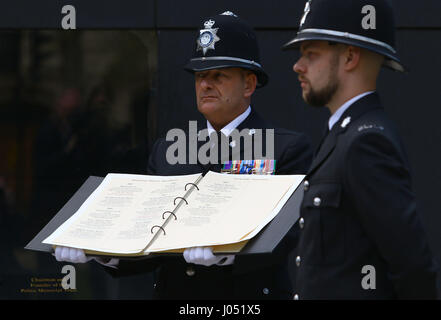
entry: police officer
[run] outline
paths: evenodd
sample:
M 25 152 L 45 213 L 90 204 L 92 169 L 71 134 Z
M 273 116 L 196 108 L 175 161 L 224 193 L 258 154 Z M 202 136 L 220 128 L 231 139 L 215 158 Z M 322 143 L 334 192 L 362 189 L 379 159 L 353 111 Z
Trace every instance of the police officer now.
M 332 113 L 326 128 L 327 133 L 321 143 L 304 182 L 304 195 L 299 222 L 301 231 L 296 261 L 297 275 L 295 299 L 423 299 L 436 297 L 436 266 L 429 248 L 420 217 L 416 210 L 416 200 L 411 188 L 411 178 L 408 159 L 394 123 L 390 120 L 382 106 L 380 97 L 376 90 L 376 79 L 382 66 L 398 71 L 405 71 L 394 48 L 394 17 L 390 5 L 385 0 L 310 0 L 306 4 L 297 36 L 285 45 L 284 49 L 299 49 L 301 54 L 293 68 L 301 84 L 303 99 L 312 106 L 326 106 Z
M 305 174 L 312 158 L 309 141 L 305 135 L 275 127 L 262 118 L 249 104 L 255 89 L 263 87 L 268 82 L 268 77 L 260 62 L 256 36 L 252 28 L 232 12 L 226 13 L 205 19 L 197 33 L 194 54 L 184 69 L 194 74 L 197 104 L 199 110 L 207 120 L 202 127 L 229 136 L 232 130 L 249 129 L 250 136 L 258 129 L 274 129 L 274 159 L 269 159 L 273 174 Z M 219 256 L 213 254 L 211 248 L 200 247 L 186 249 L 181 257 L 166 257 L 136 261 L 118 260 L 107 261 L 108 271 L 117 276 L 155 271 L 155 298 L 166 299 L 290 299 L 293 291 L 289 274 L 288 255 L 297 243 L 298 230 L 292 229 L 272 255 L 255 257 L 227 255 Z M 167 150 L 173 142 L 160 139 L 153 146 L 146 173 L 156 175 L 178 175 L 199 173 L 209 170 L 218 172 L 222 170 L 222 163 L 171 164 L 166 158 Z M 80 249 L 56 248 L 56 258 L 61 261 L 84 262 L 89 260 Z M 237 148 L 232 147 L 231 154 L 243 160 L 254 160 L 254 152 L 248 152 L 244 143 L 237 143 Z M 253 159 L 245 158 L 247 153 L 253 155 Z M 261 142 L 267 142 L 265 136 Z

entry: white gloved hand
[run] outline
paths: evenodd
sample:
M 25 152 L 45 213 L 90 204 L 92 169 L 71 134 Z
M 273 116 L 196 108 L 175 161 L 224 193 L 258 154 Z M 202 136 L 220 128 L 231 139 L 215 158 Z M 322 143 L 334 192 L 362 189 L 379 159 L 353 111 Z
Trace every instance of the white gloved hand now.
M 234 263 L 235 255 L 214 255 L 210 247 L 195 247 L 191 248 L 187 248 L 184 252 L 183 255 L 186 262 L 200 265 L 209 266 L 216 265 L 223 266 L 230 265 Z
M 81 263 L 85 263 L 93 259 L 93 257 L 87 257 L 84 252 L 84 250 L 75 248 L 58 246 L 55 249 L 55 256 L 56 260 L 60 262 Z

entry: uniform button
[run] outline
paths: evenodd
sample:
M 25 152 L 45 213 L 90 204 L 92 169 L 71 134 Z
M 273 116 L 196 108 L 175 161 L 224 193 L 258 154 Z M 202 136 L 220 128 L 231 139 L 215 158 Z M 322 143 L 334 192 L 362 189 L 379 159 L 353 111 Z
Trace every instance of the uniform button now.
M 316 196 L 313 200 L 314 207 L 315 206 L 317 207 L 320 206 L 321 202 L 321 198 L 317 197 Z
M 300 265 L 301 261 L 301 257 L 299 256 L 297 256 L 295 261 L 298 268 Z
M 293 300 L 299 300 L 299 296 L 300 295 L 296 294 L 293 296 Z
M 310 186 L 309 181 L 305 180 L 304 183 L 304 191 L 307 191 L 309 188 L 309 184 Z
M 304 224 L 305 222 L 303 217 L 302 216 L 299 220 L 299 225 L 302 230 L 304 228 Z
M 193 267 L 188 267 L 186 271 L 186 274 L 190 277 L 195 275 L 195 271 Z
M 264 288 L 263 290 L 263 294 L 268 295 L 269 293 L 269 289 L 268 288 Z

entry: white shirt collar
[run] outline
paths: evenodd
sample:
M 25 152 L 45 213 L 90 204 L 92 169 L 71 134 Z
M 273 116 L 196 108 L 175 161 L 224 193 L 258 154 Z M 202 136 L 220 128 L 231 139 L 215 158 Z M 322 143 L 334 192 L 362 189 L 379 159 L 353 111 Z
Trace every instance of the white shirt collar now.
M 221 131 L 224 135 L 229 136 L 233 130 L 239 126 L 248 116 L 251 112 L 251 106 L 247 106 L 249 107 L 241 114 L 221 129 Z M 212 126 L 208 120 L 207 121 L 207 125 L 208 133 L 209 135 L 215 130 Z
M 344 103 L 330 118 L 328 122 L 329 131 L 330 130 L 331 130 L 335 123 L 337 123 L 345 111 L 354 103 L 365 96 L 374 92 L 375 91 L 369 91 L 358 95 Z

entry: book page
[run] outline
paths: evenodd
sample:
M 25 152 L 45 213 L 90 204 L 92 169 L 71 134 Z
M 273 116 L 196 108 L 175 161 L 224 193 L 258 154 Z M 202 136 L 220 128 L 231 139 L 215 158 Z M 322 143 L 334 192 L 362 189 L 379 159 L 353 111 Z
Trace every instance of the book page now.
M 177 221 L 173 220 L 166 228 L 166 235 L 161 235 L 147 250 L 151 252 L 198 246 L 208 246 L 234 243 L 250 239 L 268 223 L 274 218 L 304 178 L 303 175 L 278 176 L 274 175 L 233 175 L 208 172 L 199 184 L 199 191 L 195 190 L 188 199 L 189 204 L 181 207 L 177 213 Z
M 195 181 L 201 174 L 177 176 L 156 176 L 117 174 L 108 174 L 100 185 L 83 204 L 78 211 L 42 243 L 72 247 L 99 252 L 108 252 L 118 254 L 131 254 L 141 252 L 152 238 L 157 230 L 152 234 L 151 229 L 154 225 L 162 225 L 164 221 L 162 215 L 164 211 L 173 211 L 175 205 L 173 204 L 175 197 L 182 196 L 186 193 L 184 187 L 187 183 Z

